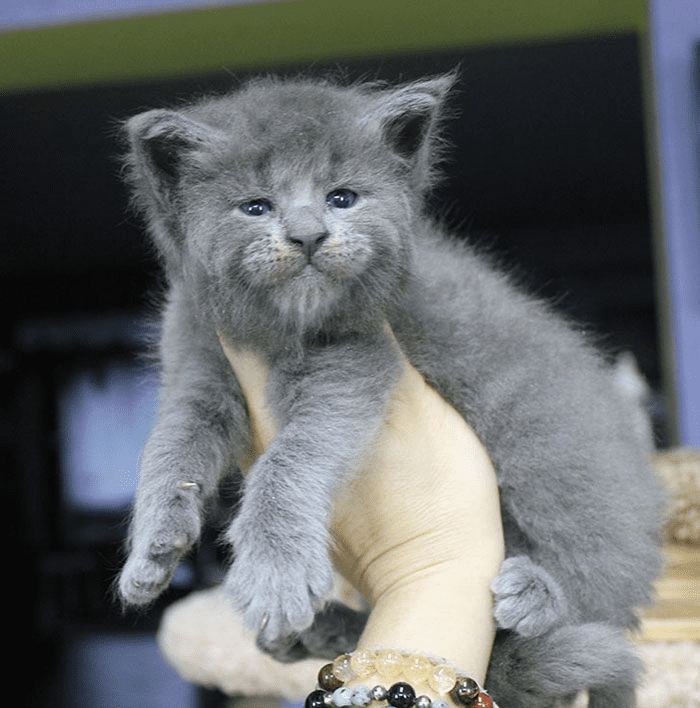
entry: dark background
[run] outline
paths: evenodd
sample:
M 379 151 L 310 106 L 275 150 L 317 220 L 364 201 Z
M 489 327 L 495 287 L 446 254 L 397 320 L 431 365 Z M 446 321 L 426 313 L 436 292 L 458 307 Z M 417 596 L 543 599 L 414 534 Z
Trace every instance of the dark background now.
M 151 637 L 164 605 L 210 578 L 219 555 L 207 541 L 184 582 L 170 591 L 146 617 L 122 616 L 110 597 L 110 585 L 120 565 L 126 508 L 88 513 L 73 510 L 65 501 L 58 406 L 61 389 L 76 370 L 103 371 L 115 362 L 139 367 L 143 319 L 160 287 L 159 271 L 119 179 L 118 121 L 144 109 L 171 105 L 197 93 L 227 90 L 246 76 L 223 73 L 214 76 L 0 96 L 0 230 L 0 293 L 5 321 L 0 329 L 0 448 L 10 474 L 2 475 L 8 505 L 12 603 L 32 637 L 32 665 L 39 667 L 37 680 L 27 687 L 29 706 L 87 705 L 91 681 L 111 681 L 118 693 L 120 683 L 107 659 L 96 680 L 81 674 L 80 652 L 84 638 Z M 461 67 L 461 81 L 451 104 L 454 114 L 445 128 L 453 149 L 430 207 L 506 264 L 533 292 L 555 300 L 560 308 L 596 334 L 611 354 L 631 350 L 655 391 L 655 420 L 660 444 L 665 443 L 665 422 L 657 340 L 639 42 L 633 35 L 346 62 L 348 76 L 406 80 Z M 216 705 L 221 697 L 203 690 L 185 705 Z M 130 705 L 149 705 L 132 676 Z M 339 68 L 320 64 L 310 70 L 319 73 Z

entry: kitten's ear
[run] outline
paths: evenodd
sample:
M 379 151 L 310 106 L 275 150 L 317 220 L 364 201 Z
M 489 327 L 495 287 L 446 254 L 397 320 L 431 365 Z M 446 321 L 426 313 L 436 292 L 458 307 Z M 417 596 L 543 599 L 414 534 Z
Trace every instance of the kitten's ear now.
M 153 110 L 135 116 L 126 122 L 125 130 L 129 145 L 129 150 L 125 158 L 125 177 L 131 188 L 135 205 L 144 214 L 149 225 L 150 235 L 165 261 L 166 268 L 177 269 L 181 266 L 184 236 L 174 196 L 179 182 L 186 171 L 196 168 L 198 156 L 203 156 L 206 146 L 215 144 L 219 136 L 216 130 L 177 112 L 164 110 Z
M 417 171 L 421 181 L 429 181 L 431 142 L 430 138 L 434 136 L 438 116 L 445 97 L 456 81 L 456 74 L 452 73 L 434 79 L 419 81 L 402 86 L 381 96 L 372 118 L 378 119 L 384 140 L 394 152 L 412 164 Z
M 184 170 L 193 162 L 193 158 L 198 150 L 216 141 L 217 131 L 178 112 L 165 110 L 152 110 L 135 116 L 125 123 L 130 149 L 130 153 L 127 159 L 131 173 L 130 177 L 138 200 L 149 196 L 161 206 L 167 208 L 171 198 L 173 189 L 177 184 Z M 143 194 L 144 190 L 150 194 Z

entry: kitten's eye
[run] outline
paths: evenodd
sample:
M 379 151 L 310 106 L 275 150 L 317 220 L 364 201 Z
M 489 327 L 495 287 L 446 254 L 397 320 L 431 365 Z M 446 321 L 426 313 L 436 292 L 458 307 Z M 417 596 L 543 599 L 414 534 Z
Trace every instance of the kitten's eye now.
M 339 189 L 330 192 L 326 198 L 326 203 L 330 206 L 337 208 L 344 209 L 352 207 L 356 202 L 358 198 L 357 194 L 351 190 L 347 189 Z
M 255 199 L 240 205 L 240 209 L 248 216 L 262 216 L 272 211 L 272 203 L 265 199 Z

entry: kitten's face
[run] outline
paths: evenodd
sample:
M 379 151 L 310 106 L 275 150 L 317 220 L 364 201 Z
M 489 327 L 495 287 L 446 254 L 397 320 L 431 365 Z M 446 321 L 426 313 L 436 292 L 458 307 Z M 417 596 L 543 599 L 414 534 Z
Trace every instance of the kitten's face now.
M 299 179 L 286 190 L 279 190 L 271 197 L 260 197 L 241 203 L 233 213 L 234 227 L 241 251 L 232 258 L 240 267 L 239 276 L 243 284 L 267 295 L 279 312 L 300 322 L 313 320 L 337 306 L 341 297 L 352 297 L 354 286 L 369 278 L 373 269 L 387 276 L 387 269 L 381 266 L 380 260 L 401 260 L 400 252 L 403 248 L 395 226 L 387 214 L 382 214 L 371 192 L 358 192 L 347 186 L 332 188 Z
M 381 318 L 388 304 L 399 295 L 410 270 L 412 223 L 423 193 L 430 182 L 430 136 L 436 110 L 453 79 L 446 77 L 387 90 L 337 87 L 321 82 L 258 82 L 228 96 L 203 101 L 181 111 L 149 111 L 129 121 L 131 179 L 137 200 L 151 221 L 151 232 L 173 276 L 189 278 L 198 296 L 215 314 L 219 325 L 236 327 L 252 320 L 273 328 L 318 329 L 332 316 L 337 324 L 344 317 Z
M 397 161 L 382 144 L 369 142 L 366 136 L 355 145 L 347 144 L 352 131 L 346 121 L 309 121 L 308 116 L 293 127 L 286 123 L 276 134 L 269 122 L 254 136 L 249 125 L 243 146 L 237 135 L 212 163 L 206 181 L 184 181 L 181 194 L 185 209 L 190 255 L 196 258 L 215 282 L 219 300 L 224 293 L 228 302 L 247 303 L 274 313 L 275 320 L 305 328 L 319 326 L 326 317 L 352 308 L 381 308 L 400 286 L 410 256 L 409 229 L 412 207 L 407 192 L 390 163 Z

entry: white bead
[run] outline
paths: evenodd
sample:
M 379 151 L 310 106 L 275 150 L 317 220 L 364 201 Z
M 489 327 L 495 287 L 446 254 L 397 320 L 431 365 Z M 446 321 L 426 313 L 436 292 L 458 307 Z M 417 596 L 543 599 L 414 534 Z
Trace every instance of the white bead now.
M 336 689 L 333 693 L 333 704 L 338 708 L 346 708 L 352 704 L 351 700 L 352 698 L 352 691 L 348 688 L 343 687 Z
M 449 708 L 448 704 L 444 701 L 437 699 L 432 701 L 431 708 Z
M 367 686 L 361 685 L 355 688 L 352 693 L 351 700 L 352 705 L 362 708 L 369 705 L 372 701 L 371 691 Z

